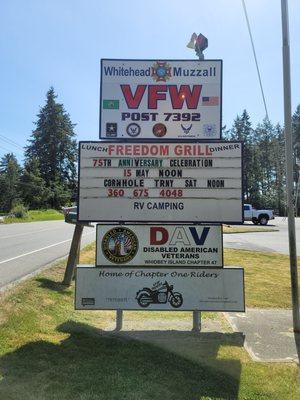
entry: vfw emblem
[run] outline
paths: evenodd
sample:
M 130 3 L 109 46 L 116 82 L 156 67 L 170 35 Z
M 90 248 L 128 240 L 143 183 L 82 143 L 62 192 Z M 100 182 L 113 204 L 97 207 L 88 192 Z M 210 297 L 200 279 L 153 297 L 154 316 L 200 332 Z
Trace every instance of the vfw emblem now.
M 165 82 L 169 79 L 171 78 L 171 66 L 165 62 L 161 62 L 157 61 L 152 67 L 152 73 L 151 75 L 152 77 L 156 82 L 161 81 Z

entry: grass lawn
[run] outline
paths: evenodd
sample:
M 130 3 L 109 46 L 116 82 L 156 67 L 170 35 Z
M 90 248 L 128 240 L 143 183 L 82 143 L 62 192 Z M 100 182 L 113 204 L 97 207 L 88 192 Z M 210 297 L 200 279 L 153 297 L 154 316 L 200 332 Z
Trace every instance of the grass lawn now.
M 280 230 L 274 227 L 262 227 L 254 225 L 243 225 L 235 226 L 227 225 L 223 225 L 223 233 L 226 234 L 242 233 L 246 233 L 253 232 L 253 233 L 258 232 L 267 232 L 278 231 Z
M 31 222 L 40 221 L 57 220 L 61 220 L 65 219 L 63 213 L 58 211 L 54 209 L 49 209 L 45 210 L 29 210 L 28 212 L 28 216 L 24 218 L 20 218 L 10 217 L 4 219 L 4 223 L 8 224 L 10 223 Z
M 114 327 L 115 311 L 74 311 L 74 285 L 68 289 L 61 285 L 65 264 L 63 260 L 54 267 L 27 281 L 2 296 L 0 312 L 0 400 L 7 400 L 158 400 L 164 399 L 179 400 L 237 399 L 242 400 L 295 400 L 300 398 L 299 368 L 293 364 L 273 363 L 258 363 L 251 361 L 242 346 L 244 337 L 240 334 L 231 332 L 221 314 L 204 314 L 206 318 L 218 318 L 225 327 L 225 333 L 209 332 L 198 335 L 184 331 L 125 331 L 118 333 L 106 330 Z M 288 269 L 287 257 L 232 250 L 226 250 L 224 263 L 246 266 L 246 296 L 248 306 L 283 306 L 284 296 L 289 298 L 287 281 Z M 125 321 L 130 320 L 133 327 L 145 320 L 151 326 L 167 319 L 172 327 L 179 321 L 191 322 L 191 312 L 125 312 Z M 94 263 L 94 244 L 82 252 L 81 263 Z M 273 290 L 266 285 L 267 276 L 269 281 L 274 279 Z M 272 295 L 275 304 L 268 298 Z
M 263 253 L 244 250 L 224 249 L 224 265 L 239 266 L 244 267 L 245 271 L 245 290 L 246 304 L 248 307 L 271 308 L 292 308 L 291 303 L 290 273 L 288 256 L 274 253 Z M 300 257 L 298 257 L 298 265 L 300 261 Z

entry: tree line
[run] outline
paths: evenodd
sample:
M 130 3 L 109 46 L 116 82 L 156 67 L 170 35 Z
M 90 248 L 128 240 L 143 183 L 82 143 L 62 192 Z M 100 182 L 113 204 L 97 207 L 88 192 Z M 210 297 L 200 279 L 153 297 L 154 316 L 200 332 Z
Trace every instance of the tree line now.
M 8 153 L 3 156 L 0 162 L 0 212 L 10 212 L 18 203 L 30 209 L 51 208 L 58 209 L 76 200 L 77 176 L 77 144 L 74 131 L 75 124 L 72 123 L 69 115 L 65 110 L 64 106 L 56 101 L 57 96 L 51 87 L 46 96 L 46 105 L 39 110 L 34 129 L 25 148 L 25 160 L 22 168 L 13 153 Z M 244 201 L 258 208 L 273 208 L 281 215 L 286 215 L 285 149 L 283 128 L 279 124 L 273 125 L 267 118 L 253 128 L 248 112 L 244 110 L 241 115 L 237 116 L 230 129 L 223 128 L 223 138 L 227 140 L 238 140 L 244 143 L 243 185 Z M 297 203 L 297 215 L 300 215 L 300 194 L 296 189 L 299 184 L 300 164 L 300 106 L 299 104 L 293 116 L 293 138 L 295 158 L 294 171 L 295 193 L 295 206 Z
M 228 130 L 224 129 L 223 134 L 224 139 L 233 140 L 240 140 L 244 142 L 243 161 L 243 193 L 245 203 L 250 203 L 257 208 L 264 208 L 273 209 L 280 215 L 286 215 L 286 188 L 285 165 L 285 143 L 283 127 L 279 124 L 274 125 L 266 118 L 254 128 L 253 127 L 248 113 L 245 109 L 242 114 L 235 119 L 232 127 Z M 296 110 L 292 117 L 294 158 L 294 180 L 295 194 L 294 199 L 297 215 L 300 215 L 300 193 L 296 191 L 299 186 L 300 163 L 300 104 Z
M 9 212 L 17 205 L 21 204 L 30 209 L 53 208 L 57 209 L 75 200 L 77 180 L 76 166 L 77 160 L 77 144 L 74 131 L 75 126 L 71 121 L 69 114 L 65 111 L 64 106 L 56 101 L 56 95 L 52 87 L 46 94 L 46 105 L 40 109 L 35 124 L 35 128 L 25 148 L 25 157 L 24 164 L 22 168 L 13 153 L 8 153 L 3 156 L 0 162 L 0 211 Z

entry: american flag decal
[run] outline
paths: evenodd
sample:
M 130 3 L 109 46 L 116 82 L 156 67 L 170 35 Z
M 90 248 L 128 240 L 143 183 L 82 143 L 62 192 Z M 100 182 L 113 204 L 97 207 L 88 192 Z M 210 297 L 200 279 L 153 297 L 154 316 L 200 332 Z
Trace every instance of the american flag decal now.
M 219 97 L 217 96 L 211 96 L 209 97 L 202 97 L 202 106 L 215 106 L 219 105 Z

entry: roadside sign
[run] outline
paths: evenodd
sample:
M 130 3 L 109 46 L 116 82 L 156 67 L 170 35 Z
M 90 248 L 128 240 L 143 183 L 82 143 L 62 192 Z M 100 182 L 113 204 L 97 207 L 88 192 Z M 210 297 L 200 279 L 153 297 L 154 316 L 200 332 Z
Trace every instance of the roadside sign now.
M 222 60 L 124 60 L 102 59 L 101 64 L 100 112 L 100 138 L 111 139 L 147 139 L 151 138 L 157 140 L 187 138 L 202 139 L 221 139 L 222 72 Z
M 99 309 L 146 310 L 191 311 L 195 310 L 206 311 L 245 311 L 244 290 L 244 272 L 242 268 L 208 269 L 199 268 L 195 269 L 176 268 L 172 269 L 150 269 L 114 268 L 92 267 L 88 265 L 81 265 L 77 268 L 76 277 L 75 308 L 79 310 Z
M 146 266 L 166 266 L 175 267 L 176 265 L 189 268 L 194 267 L 223 267 L 223 261 L 222 225 L 156 225 L 152 224 L 144 225 L 120 225 L 98 224 L 96 231 L 96 266 L 137 266 L 141 267 Z
M 238 142 L 209 142 L 205 143 L 192 141 L 174 142 L 143 142 L 117 143 L 105 141 L 99 142 L 80 142 L 79 191 L 79 210 L 78 221 L 103 222 L 171 222 L 236 223 L 243 222 L 242 199 L 242 144 Z

